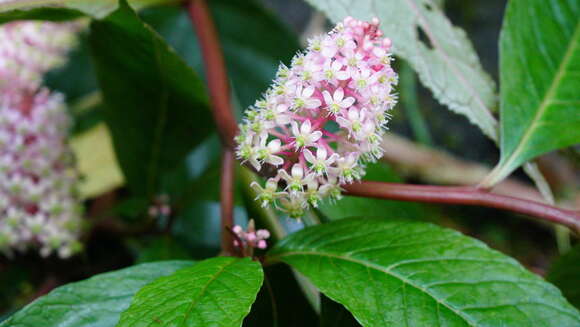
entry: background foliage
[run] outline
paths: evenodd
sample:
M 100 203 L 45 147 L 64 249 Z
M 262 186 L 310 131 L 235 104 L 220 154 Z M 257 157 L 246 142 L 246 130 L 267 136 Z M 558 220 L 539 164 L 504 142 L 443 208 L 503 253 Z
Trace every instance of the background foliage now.
M 280 216 L 281 226 L 269 226 L 266 217 L 277 213 L 257 208 L 247 180 L 258 178 L 238 166 L 234 208 L 236 222 L 245 225 L 250 216 L 273 231 L 275 246 L 267 253 L 257 253 L 268 265 L 263 268 L 256 260 L 215 257 L 219 251 L 219 146 L 209 105 L 200 48 L 187 13 L 174 1 L 152 0 L 114 1 L 26 1 L 0 4 L 0 23 L 23 19 L 69 20 L 83 18 L 89 25 L 67 66 L 46 76 L 46 84 L 65 93 L 76 122 L 70 139 L 85 177 L 82 188 L 88 210 L 85 254 L 63 263 L 54 258 L 44 261 L 32 254 L 0 259 L 0 307 L 4 326 L 146 326 L 150 324 L 200 326 L 272 326 L 358 326 L 443 325 L 456 326 L 580 326 L 580 315 L 577 310 L 580 274 L 576 268 L 578 246 L 549 266 L 559 253 L 551 229 L 497 210 L 443 206 L 348 197 L 335 204 L 325 203 L 298 222 Z M 324 32 L 330 25 L 322 15 L 335 22 L 348 15 L 363 19 L 379 16 L 384 33 L 393 39 L 400 77 L 402 105 L 397 106 L 391 131 L 488 166 L 499 163 L 485 181 L 494 186 L 527 161 L 552 150 L 563 150 L 541 158 L 539 163 L 560 204 L 571 206 L 578 200 L 578 135 L 580 7 L 575 0 L 510 0 L 504 16 L 504 3 L 483 1 L 373 0 L 349 1 L 307 0 L 319 13 L 303 2 L 214 0 L 209 2 L 224 53 L 237 117 L 267 88 L 280 62 L 287 63 L 301 46 L 299 33 Z M 421 160 L 404 153 L 368 167 L 366 179 L 390 182 L 426 182 L 445 173 L 443 164 L 430 176 L 419 171 L 432 159 Z M 169 216 L 147 214 L 149 206 L 165 200 L 172 210 Z M 531 182 L 518 170 L 513 190 L 531 189 Z M 473 164 L 450 169 L 460 178 L 473 172 Z M 560 238 L 560 253 L 571 242 Z

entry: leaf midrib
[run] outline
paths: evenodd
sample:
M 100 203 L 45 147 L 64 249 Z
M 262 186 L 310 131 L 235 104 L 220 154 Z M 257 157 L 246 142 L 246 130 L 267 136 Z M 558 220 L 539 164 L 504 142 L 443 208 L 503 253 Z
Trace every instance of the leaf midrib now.
M 188 308 L 184 315 L 184 318 L 180 326 L 185 326 L 184 322 L 185 322 L 187 318 L 191 313 L 194 307 L 198 304 L 200 299 L 204 294 L 209 286 L 211 284 L 224 272 L 226 268 L 232 265 L 238 261 L 234 260 L 231 260 L 231 261 L 227 263 L 223 266 L 213 275 L 211 279 L 207 281 L 203 288 L 198 295 L 192 302 Z
M 502 165 L 503 169 L 509 168 L 518 157 L 523 150 L 524 152 L 525 145 L 532 136 L 535 129 L 537 129 L 540 119 L 551 104 L 551 99 L 558 88 L 565 74 L 565 68 L 567 67 L 578 42 L 574 41 L 580 37 L 580 21 L 578 21 L 576 25 L 575 30 L 571 38 L 565 54 L 561 62 L 549 88 L 543 98 L 539 108 L 536 112 L 529 127 L 525 132 L 515 149 L 510 156 L 505 159 L 505 163 Z
M 342 256 L 337 254 L 313 251 L 294 251 L 292 252 L 288 252 L 271 257 L 270 260 L 276 261 L 280 258 L 284 257 L 305 255 L 303 256 L 316 256 L 332 258 L 354 263 L 359 264 L 365 267 L 379 271 L 397 279 L 406 284 L 426 294 L 430 297 L 437 303 L 447 308 L 465 321 L 470 326 L 477 327 L 476 323 L 472 321 L 470 317 L 465 315 L 458 309 L 446 302 L 440 300 L 433 294 L 419 285 L 417 285 L 410 280 L 400 275 L 395 273 L 388 269 L 371 262 L 350 257 Z

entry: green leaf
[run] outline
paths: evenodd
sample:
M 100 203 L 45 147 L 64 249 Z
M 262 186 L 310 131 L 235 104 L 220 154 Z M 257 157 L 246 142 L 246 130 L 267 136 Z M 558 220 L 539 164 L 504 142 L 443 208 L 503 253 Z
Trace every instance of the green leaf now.
M 457 232 L 426 223 L 358 218 L 341 220 L 300 231 L 279 242 L 269 255 L 268 261 L 284 261 L 305 275 L 330 298 L 344 305 L 363 326 L 580 326 L 580 313 L 565 301 L 558 289 L 525 269 L 514 260 L 490 249 L 482 243 L 464 236 Z
M 62 8 L 54 8 L 50 7 L 46 8 L 35 8 L 28 10 L 17 9 L 15 10 L 4 12 L 0 12 L 0 24 L 2 24 L 17 20 L 38 20 L 53 21 L 55 22 L 71 20 L 84 16 L 82 12 L 74 9 Z
M 202 83 L 198 77 L 161 38 L 152 29 L 142 22 L 128 6 L 124 5 L 104 20 L 92 22 L 90 39 L 95 65 L 105 104 L 105 119 L 110 128 L 117 157 L 130 188 L 136 194 L 148 196 L 158 192 L 163 173 L 171 170 L 180 164 L 191 150 L 208 136 L 213 129 L 213 125 Z
M 282 23 L 255 1 L 251 0 L 213 0 L 208 2 L 218 31 L 229 75 L 235 93 L 240 103 L 241 108 L 245 109 L 255 101 L 267 88 L 275 77 L 276 70 L 280 62 L 289 62 L 294 54 L 299 48 L 297 37 L 286 28 Z M 142 17 L 164 37 L 188 63 L 198 71 L 202 71 L 203 64 L 198 43 L 192 28 L 189 17 L 185 11 L 177 7 L 158 7 L 143 11 Z
M 227 257 L 219 257 L 203 261 L 191 267 L 182 269 L 171 275 L 157 280 L 141 289 L 135 297 L 129 309 L 122 314 L 118 327 L 151 326 L 186 326 L 190 327 L 201 326 L 205 327 L 212 326 L 240 326 L 243 319 L 249 312 L 263 281 L 263 272 L 260 264 L 247 258 L 243 259 Z
M 526 161 L 549 151 L 575 144 L 580 143 L 580 64 L 580 5 L 577 0 L 531 0 L 529 1 L 510 1 L 506 13 L 500 39 L 501 119 L 501 158 L 499 164 L 490 177 L 489 186 L 497 183 Z
M 119 0 L 27 0 L 9 1 L 11 0 L 0 3 L 0 24 L 12 20 L 27 19 L 58 20 L 64 20 L 77 18 L 82 14 L 88 15 L 97 18 L 102 18 L 119 8 Z M 178 0 L 129 0 L 130 5 L 136 10 L 149 6 L 171 3 L 178 3 Z
M 550 269 L 547 278 L 548 280 L 560 288 L 567 299 L 578 308 L 580 308 L 580 245 L 577 245 L 557 260 Z
M 112 327 L 116 325 L 122 312 L 129 307 L 132 297 L 142 287 L 160 277 L 169 275 L 177 270 L 191 265 L 193 261 L 167 261 L 143 264 L 112 272 L 97 275 L 86 280 L 69 284 L 58 288 L 28 305 L 0 325 L 0 327 L 37 327 L 41 326 L 60 327 L 85 327 L 89 326 Z
M 381 20 L 381 29 L 393 42 L 393 52 L 404 59 L 417 71 L 421 82 L 430 89 L 438 100 L 455 112 L 466 116 L 472 123 L 477 125 L 490 139 L 497 140 L 497 123 L 491 112 L 496 105 L 495 86 L 490 77 L 484 72 L 474 49 L 464 31 L 453 26 L 445 16 L 440 7 L 427 0 L 306 0 L 328 15 L 333 21 L 338 22 L 348 16 L 352 16 L 358 19 L 369 20 L 375 16 Z M 421 35 L 425 35 L 426 41 L 423 41 Z

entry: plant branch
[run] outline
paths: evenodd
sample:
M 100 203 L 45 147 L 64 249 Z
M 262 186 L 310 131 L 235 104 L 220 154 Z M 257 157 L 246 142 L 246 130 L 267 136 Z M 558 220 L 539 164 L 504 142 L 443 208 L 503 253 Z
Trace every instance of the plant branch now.
M 234 246 L 233 237 L 229 230 L 232 230 L 234 223 L 233 219 L 234 185 L 234 154 L 232 150 L 227 148 L 224 148 L 222 160 L 220 194 L 221 192 L 221 241 L 222 251 L 227 255 L 234 255 L 236 252 Z
M 567 226 L 576 232 L 580 232 L 580 211 L 562 209 L 534 201 L 503 195 L 496 194 L 473 187 L 435 186 L 400 184 L 368 181 L 343 186 L 347 195 L 407 201 L 467 205 L 475 205 L 502 209 L 528 215 Z
M 234 138 L 237 132 L 237 125 L 231 105 L 228 79 L 224 59 L 215 27 L 205 0 L 190 0 L 188 4 L 188 10 L 191 20 L 200 43 L 206 74 L 214 120 L 224 148 L 222 160 L 220 189 L 221 193 L 221 242 L 222 250 L 225 255 L 235 255 L 235 251 L 232 234 L 228 232 L 233 228 L 234 166 Z
M 202 53 L 210 97 L 213 110 L 214 119 L 222 142 L 225 147 L 234 148 L 234 138 L 237 132 L 237 124 L 231 106 L 229 86 L 225 63 L 215 27 L 205 0 L 192 0 L 188 2 L 188 11 L 193 25 L 199 41 Z
M 547 221 L 561 224 L 569 227 L 576 232 L 580 231 L 580 213 L 574 211 L 562 209 L 537 202 L 493 193 L 473 187 L 431 186 L 395 184 L 376 182 L 363 182 L 344 186 L 347 195 L 411 201 L 484 206 L 508 210 L 537 217 Z M 197 34 L 201 46 L 215 121 L 223 144 L 228 150 L 224 151 L 224 161 L 222 169 L 222 215 L 228 214 L 225 210 L 231 205 L 228 194 L 232 192 L 233 176 L 232 167 L 233 158 L 234 138 L 238 130 L 235 118 L 231 109 L 229 85 L 224 61 L 216 31 L 205 0 L 190 0 L 188 4 L 188 10 Z M 221 224 L 227 224 L 227 217 L 223 215 Z

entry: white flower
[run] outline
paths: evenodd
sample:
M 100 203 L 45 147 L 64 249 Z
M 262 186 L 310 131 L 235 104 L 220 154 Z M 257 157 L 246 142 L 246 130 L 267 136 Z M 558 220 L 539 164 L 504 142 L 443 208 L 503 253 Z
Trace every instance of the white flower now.
M 361 131 L 363 125 L 363 121 L 365 118 L 367 112 L 365 108 L 359 110 L 355 108 L 351 108 L 348 112 L 346 118 L 341 116 L 337 118 L 337 122 L 340 126 L 348 129 L 350 135 L 356 134 Z
M 313 172 L 305 176 L 304 175 L 304 170 L 299 164 L 295 164 L 292 168 L 291 173 L 293 175 L 289 175 L 286 171 L 282 169 L 278 171 L 279 176 L 286 181 L 287 185 L 286 189 L 290 191 L 290 193 L 295 193 L 303 191 L 303 186 L 314 180 L 315 176 Z
M 327 155 L 328 154 L 326 148 L 321 145 L 317 150 L 315 158 L 310 150 L 306 149 L 304 152 L 304 156 L 307 162 L 311 163 L 311 168 L 316 174 L 316 175 L 320 176 L 327 172 L 328 168 L 336 161 L 339 156 L 337 153 L 333 153 L 329 158 Z
M 327 60 L 325 63 L 320 75 L 320 80 L 324 79 L 328 80 L 331 84 L 337 84 L 339 81 L 346 80 L 351 77 L 350 76 L 349 72 L 345 70 L 341 70 L 343 66 L 339 61 L 335 61 Z
M 266 147 L 267 138 L 267 134 L 261 137 L 260 149 L 258 151 L 258 159 L 264 162 L 271 164 L 275 166 L 279 166 L 283 164 L 284 160 L 279 156 L 277 156 L 274 154 L 279 152 L 281 148 L 281 142 L 279 139 L 275 139 L 269 142 Z
M 262 207 L 266 207 L 270 204 L 274 203 L 276 199 L 283 196 L 287 194 L 286 192 L 277 192 L 278 182 L 273 178 L 269 178 L 266 183 L 265 188 L 262 188 L 257 182 L 253 182 L 249 185 L 258 193 L 255 199 L 261 201 Z
M 300 218 L 304 214 L 304 210 L 306 207 L 306 201 L 304 201 L 303 196 L 299 195 L 292 195 L 292 193 L 289 197 L 285 197 L 280 200 L 282 208 L 281 207 L 282 211 L 286 212 L 290 217 L 295 218 Z
M 304 193 L 304 197 L 307 203 L 316 208 L 321 199 L 321 194 L 319 188 L 319 184 L 316 180 L 312 180 L 307 184 L 307 188 L 305 192 Z
M 302 147 L 312 146 L 317 141 L 322 137 L 322 132 L 317 130 L 315 131 L 312 130 L 312 126 L 310 120 L 305 120 L 300 127 L 299 130 L 297 122 L 292 122 L 291 127 L 292 125 L 292 132 L 295 138 L 294 145 L 296 149 L 300 149 Z
M 328 91 L 323 91 L 323 96 L 327 106 L 327 110 L 332 114 L 336 115 L 342 110 L 340 109 L 345 109 L 350 107 L 355 103 L 355 98 L 351 97 L 344 98 L 344 90 L 341 88 L 337 88 L 334 93 L 332 97 Z
M 352 183 L 354 179 L 359 179 L 360 175 L 356 168 L 358 164 L 357 165 L 358 156 L 354 153 L 350 153 L 348 156 L 339 158 L 337 161 L 337 166 L 334 170 L 335 174 L 338 176 L 340 183 Z
M 320 100 L 312 97 L 314 93 L 315 89 L 312 85 L 305 88 L 304 89 L 302 85 L 298 85 L 295 90 L 294 107 L 297 109 L 305 108 L 308 109 L 313 109 L 318 107 L 322 104 Z
M 319 193 L 323 196 L 327 196 L 331 198 L 331 200 L 340 200 L 342 197 L 342 191 L 343 191 L 338 182 L 338 178 L 336 177 L 331 177 L 333 178 L 328 178 L 326 184 L 322 185 L 319 190 Z
M 364 68 L 359 70 L 354 70 L 351 74 L 352 81 L 350 82 L 349 86 L 353 88 L 358 90 L 362 90 L 366 88 L 370 85 L 375 82 L 374 78 L 376 78 L 375 75 L 371 76 L 372 74 L 371 70 L 369 69 Z
M 275 122 L 275 124 L 280 125 L 285 125 L 291 123 L 291 118 L 288 111 L 288 106 L 284 104 L 280 104 L 275 106 L 268 107 L 263 113 L 264 119 Z

